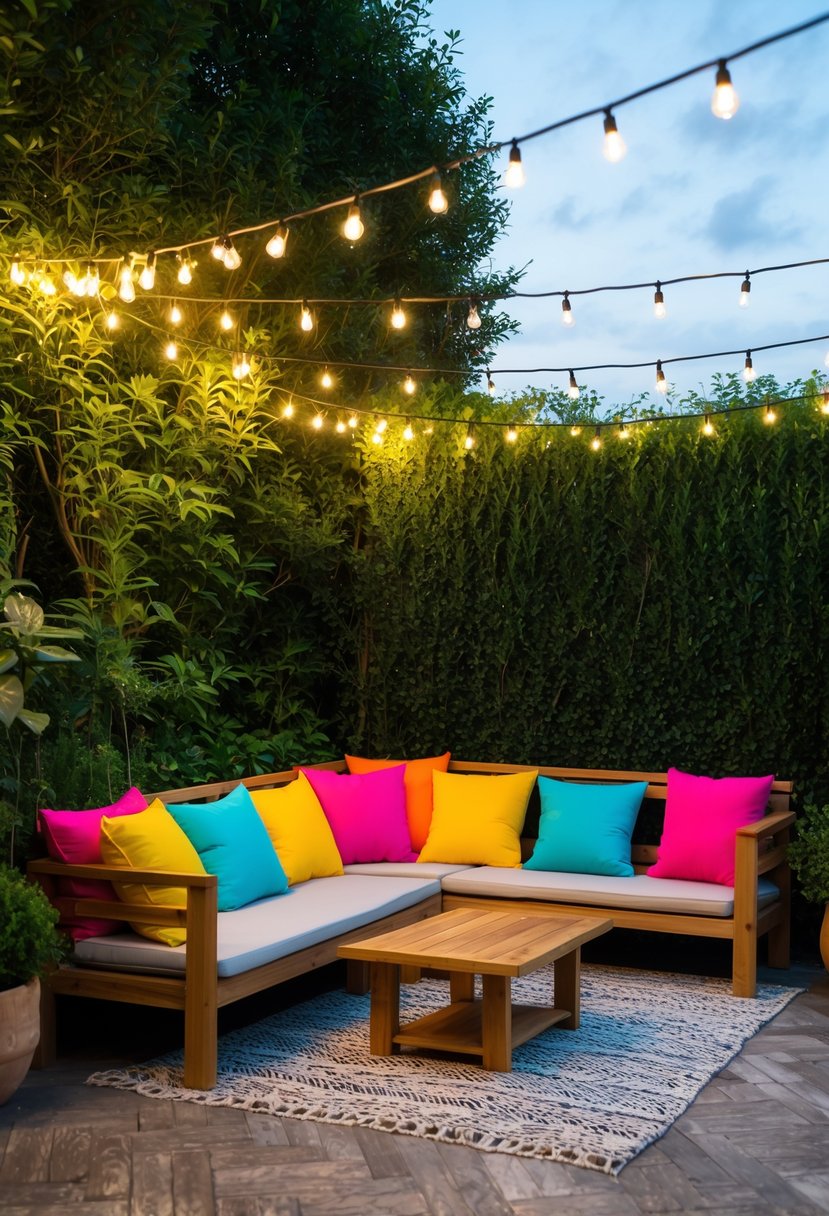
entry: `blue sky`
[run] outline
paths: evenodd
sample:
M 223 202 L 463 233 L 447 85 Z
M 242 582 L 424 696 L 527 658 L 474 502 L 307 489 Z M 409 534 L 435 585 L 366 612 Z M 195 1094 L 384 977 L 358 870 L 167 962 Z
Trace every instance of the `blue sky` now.
M 528 183 L 511 194 L 511 224 L 493 254 L 496 267 L 529 263 L 522 290 L 570 289 L 776 264 L 829 256 L 826 75 L 829 62 L 829 23 L 736 61 L 730 70 L 742 105 L 730 122 L 715 119 L 710 110 L 713 70 L 620 108 L 615 117 L 629 149 L 624 160 L 612 165 L 603 158 L 601 117 L 534 140 L 522 149 Z M 824 11 L 816 0 L 731 0 L 585 0 L 569 4 L 548 0 L 432 0 L 432 25 L 437 32 L 458 28 L 463 38 L 459 60 L 470 96 L 491 95 L 495 138 L 508 138 L 606 102 L 703 61 L 723 55 Z M 560 324 L 561 300 L 510 303 L 509 310 L 521 323 L 521 334 L 499 348 L 492 366 L 531 367 L 634 361 L 740 348 L 829 333 L 829 265 L 757 276 L 748 310 L 737 307 L 740 281 L 729 279 L 665 288 L 666 319 L 653 317 L 653 289 L 574 299 L 575 326 L 569 331 Z M 755 369 L 787 381 L 824 367 L 829 342 L 754 355 Z M 579 378 L 614 404 L 653 387 L 653 370 L 579 373 Z M 707 387 L 714 372 L 742 371 L 744 356 L 673 366 L 665 371 L 678 392 Z M 496 376 L 499 394 L 533 386 L 566 388 L 566 375 Z

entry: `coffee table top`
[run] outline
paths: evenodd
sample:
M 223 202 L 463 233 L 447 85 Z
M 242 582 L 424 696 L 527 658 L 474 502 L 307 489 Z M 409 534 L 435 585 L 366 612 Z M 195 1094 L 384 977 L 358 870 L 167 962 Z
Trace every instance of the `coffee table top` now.
M 456 909 L 389 932 L 339 946 L 338 955 L 347 959 L 408 965 L 460 972 L 518 977 L 529 973 L 561 957 L 611 929 L 614 922 L 609 918 L 525 915 L 514 911 L 485 911 L 474 909 Z

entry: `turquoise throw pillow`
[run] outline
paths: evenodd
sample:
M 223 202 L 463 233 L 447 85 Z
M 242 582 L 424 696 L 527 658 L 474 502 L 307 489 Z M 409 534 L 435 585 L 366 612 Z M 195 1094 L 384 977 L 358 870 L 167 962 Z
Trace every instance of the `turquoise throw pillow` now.
M 215 801 L 201 804 L 168 804 L 167 809 L 197 851 L 207 873 L 216 875 L 218 879 L 218 908 L 220 912 L 233 910 L 266 897 L 285 893 L 288 889 L 288 882 L 264 824 L 257 812 L 247 789 L 240 785 L 229 794 Z
M 634 782 L 617 785 L 593 785 L 564 782 L 539 775 L 538 782 L 541 805 L 539 835 L 531 857 L 525 864 L 525 869 L 617 876 L 632 876 L 634 871 L 630 861 L 631 836 L 638 812 L 647 787 L 647 782 Z

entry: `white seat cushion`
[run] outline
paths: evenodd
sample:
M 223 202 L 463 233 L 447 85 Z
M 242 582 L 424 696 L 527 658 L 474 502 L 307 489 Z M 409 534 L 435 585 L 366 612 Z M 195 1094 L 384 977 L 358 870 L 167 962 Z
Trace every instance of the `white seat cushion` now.
M 412 906 L 441 891 L 438 879 L 415 880 L 408 878 L 346 875 L 311 880 L 291 888 L 285 895 L 264 899 L 241 909 L 218 914 L 218 977 L 234 976 L 326 940 Z M 132 933 L 124 933 L 90 938 L 76 944 L 74 959 L 87 964 L 139 971 L 184 972 L 187 946 L 169 947 Z
M 461 895 L 543 900 L 624 909 L 728 917 L 733 915 L 734 888 L 722 885 L 674 879 L 661 879 L 638 874 L 631 877 L 617 877 L 490 867 L 479 867 L 442 879 L 443 890 Z M 779 897 L 778 889 L 769 881 L 760 879 L 758 891 L 758 907 L 762 907 Z
M 374 875 L 423 879 L 433 878 L 442 879 L 447 876 L 469 869 L 468 865 L 431 862 L 420 863 L 416 862 L 391 862 L 357 863 L 346 865 L 344 869 L 346 874 Z

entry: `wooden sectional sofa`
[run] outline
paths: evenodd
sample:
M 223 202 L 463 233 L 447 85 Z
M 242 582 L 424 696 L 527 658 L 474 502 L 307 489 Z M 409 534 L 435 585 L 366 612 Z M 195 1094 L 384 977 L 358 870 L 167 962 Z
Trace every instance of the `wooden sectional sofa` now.
M 788 966 L 790 882 L 785 850 L 794 816 L 790 809 L 791 783 L 779 780 L 773 784 L 766 818 L 737 832 L 735 886 L 702 893 L 710 884 L 681 883 L 668 903 L 651 889 L 665 880 L 611 879 L 600 892 L 587 876 L 549 876 L 526 870 L 392 863 L 347 866 L 344 878 L 314 879 L 300 887 L 327 883 L 325 898 L 355 889 L 360 880 L 377 893 L 375 917 L 360 887 L 362 914 L 347 928 L 333 915 L 329 934 L 318 926 L 314 943 L 228 975 L 221 976 L 217 926 L 222 917 L 239 917 L 239 913 L 217 913 L 217 884 L 214 876 L 115 869 L 102 866 L 69 866 L 48 859 L 31 862 L 28 873 L 58 903 L 56 880 L 60 876 L 138 881 L 151 885 L 182 885 L 188 894 L 185 908 L 152 908 L 90 900 L 71 901 L 75 914 L 187 926 L 188 942 L 168 957 L 175 967 L 153 965 L 171 948 L 155 946 L 148 959 L 129 950 L 131 934 L 91 940 L 86 961 L 75 959 L 57 969 L 43 986 L 40 1065 L 48 1064 L 55 1055 L 54 996 L 73 995 L 182 1010 L 184 1017 L 184 1084 L 193 1088 L 212 1088 L 216 1079 L 217 1008 L 334 961 L 340 944 L 418 920 L 444 910 L 462 907 L 503 907 L 535 914 L 611 917 L 616 927 L 726 939 L 733 943 L 733 995 L 750 998 L 755 993 L 758 937 L 767 935 L 770 966 Z M 542 775 L 568 781 L 594 783 L 647 782 L 647 790 L 634 837 L 633 862 L 638 877 L 656 858 L 656 845 L 639 840 L 649 823 L 651 840 L 657 842 L 667 786 L 666 774 L 451 761 L 449 772 L 491 775 L 536 770 Z M 159 793 L 164 803 L 210 801 L 229 793 L 240 782 L 229 781 Z M 243 779 L 249 789 L 275 788 L 296 779 L 293 771 Z M 352 963 L 348 983 L 351 991 L 366 990 L 367 967 Z M 528 857 L 537 825 L 537 808 L 530 804 L 523 846 Z M 281 914 L 272 918 L 274 936 L 285 932 L 284 897 L 274 897 Z M 344 772 L 343 762 L 315 766 Z M 351 887 L 329 887 L 351 879 Z

